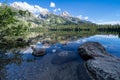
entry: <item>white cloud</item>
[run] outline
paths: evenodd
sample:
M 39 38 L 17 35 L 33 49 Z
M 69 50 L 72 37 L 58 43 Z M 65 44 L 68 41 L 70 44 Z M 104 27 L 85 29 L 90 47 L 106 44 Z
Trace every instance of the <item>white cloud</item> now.
M 96 35 L 91 37 L 94 38 L 94 37 L 97 38 L 118 38 L 118 36 L 116 35 Z
M 85 20 L 88 20 L 90 18 L 87 16 L 84 17 L 83 15 L 79 15 L 78 17 L 77 15 L 77 18 Z
M 107 22 L 103 21 L 105 22 L 95 22 L 98 24 L 109 24 L 113 25 L 116 24 L 120 24 L 120 21 L 105 21 Z
M 35 14 L 41 13 L 45 14 L 49 12 L 50 11 L 46 8 L 43 8 L 38 5 L 31 5 L 25 2 L 14 2 L 9 5 L 11 6 L 18 9 L 27 10 L 30 12 L 31 12 Z
M 82 19 L 84 18 L 82 17 L 84 16 L 80 15 L 78 16 L 77 17 L 77 18 Z
M 55 3 L 53 2 L 52 2 L 49 4 L 51 5 L 49 6 L 54 8 L 55 7 Z
M 57 8 L 57 9 L 52 10 L 55 12 L 61 11 L 61 8 Z
M 90 17 L 86 16 L 85 15 L 84 20 L 88 20 L 89 18 Z
M 0 7 L 2 4 L 3 3 L 0 3 Z

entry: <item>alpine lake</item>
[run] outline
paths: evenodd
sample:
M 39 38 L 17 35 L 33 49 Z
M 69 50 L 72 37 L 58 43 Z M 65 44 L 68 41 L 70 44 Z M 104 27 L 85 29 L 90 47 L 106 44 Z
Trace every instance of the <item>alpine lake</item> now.
M 118 32 L 92 32 L 88 30 L 84 31 L 60 31 L 55 30 L 51 31 L 47 31 L 43 33 L 39 32 L 34 32 L 30 33 L 30 37 L 35 35 L 38 36 L 34 38 L 30 38 L 32 39 L 30 44 L 21 48 L 14 48 L 10 49 L 2 48 L 0 50 L 0 80 L 59 80 L 64 80 L 64 77 L 61 79 L 63 77 L 57 76 L 56 76 L 57 74 L 66 75 L 69 73 L 74 72 L 72 68 L 70 69 L 68 73 L 67 72 L 61 73 L 59 72 L 65 69 L 69 66 L 74 65 L 79 62 L 81 63 L 84 62 L 78 54 L 78 47 L 82 44 L 86 42 L 92 41 L 93 42 L 98 42 L 102 44 L 105 47 L 106 51 L 115 56 L 120 57 L 120 33 Z M 74 60 L 71 56 L 71 61 L 68 56 L 66 59 L 64 59 L 60 60 L 59 57 L 57 55 L 55 59 L 55 55 L 58 53 L 64 51 L 69 51 L 74 53 L 76 57 Z M 44 48 L 46 53 L 42 56 L 36 56 L 32 55 L 33 49 L 32 51 L 31 46 L 34 46 L 38 48 Z M 83 74 L 86 78 L 86 79 L 83 77 L 84 79 L 80 78 L 82 79 L 80 80 L 89 80 L 89 78 L 87 74 L 84 70 L 84 67 L 81 71 L 83 72 Z M 74 73 L 77 75 L 79 74 L 80 76 L 79 71 L 78 73 Z M 78 80 L 81 79 L 78 77 L 79 78 L 74 80 Z M 12 45 L 8 46 L 10 47 L 14 46 Z M 66 67 L 64 65 L 63 67 L 63 63 L 65 65 L 66 63 Z M 79 66 L 83 67 L 82 65 Z M 61 66 L 62 68 L 59 67 Z M 54 62 L 55 61 L 57 62 Z M 57 71 L 58 70 L 60 71 Z

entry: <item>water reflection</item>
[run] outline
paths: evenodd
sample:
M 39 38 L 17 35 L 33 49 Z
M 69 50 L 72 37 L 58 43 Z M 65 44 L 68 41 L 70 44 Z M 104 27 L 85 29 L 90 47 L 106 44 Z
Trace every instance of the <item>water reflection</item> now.
M 43 74 L 43 72 L 48 71 L 50 71 L 50 68 L 54 66 L 51 64 L 50 63 L 51 57 L 55 55 L 54 54 L 58 53 L 62 51 L 71 51 L 75 53 L 77 56 L 77 50 L 79 46 L 85 42 L 90 41 L 96 41 L 101 43 L 102 44 L 103 44 L 107 51 L 116 56 L 120 57 L 120 50 L 119 52 L 120 45 L 120 41 L 119 36 L 115 35 L 94 35 L 94 33 L 90 34 L 88 33 L 90 32 L 85 32 L 80 34 L 80 31 L 79 33 L 75 32 L 71 32 L 71 35 L 70 32 L 62 32 L 64 33 L 58 32 L 48 32 L 50 33 L 39 34 L 37 33 L 33 35 L 38 35 L 37 37 L 33 39 L 33 43 L 29 44 L 32 45 L 33 45 L 37 47 L 41 47 L 46 49 L 47 55 L 46 55 L 42 57 L 36 57 L 32 55 L 32 49 L 29 47 L 24 48 L 17 52 L 17 51 L 12 50 L 8 51 L 8 50 L 4 52 L 1 52 L 0 56 L 0 80 L 25 80 L 26 78 L 29 79 L 33 80 L 35 78 L 39 80 L 38 77 L 38 76 L 42 76 L 38 74 L 42 74 L 44 77 L 46 73 Z M 76 58 L 75 64 L 76 63 L 78 62 Z M 48 59 L 44 59 L 45 56 Z M 5 53 L 6 54 L 2 55 L 1 54 Z M 92 35 L 94 36 L 91 36 Z
M 99 43 L 103 44 L 107 51 L 116 56 L 120 57 L 120 50 L 119 52 L 120 44 L 120 40 L 119 36 L 115 35 L 94 35 L 96 36 L 92 36 L 88 38 L 84 39 L 84 40 L 88 41 L 92 41 L 101 42 Z

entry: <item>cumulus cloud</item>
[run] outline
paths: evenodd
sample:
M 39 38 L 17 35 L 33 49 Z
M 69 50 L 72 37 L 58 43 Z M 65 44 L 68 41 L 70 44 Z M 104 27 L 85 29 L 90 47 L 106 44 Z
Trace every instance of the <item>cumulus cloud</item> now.
M 61 11 L 61 8 L 57 8 L 57 9 L 52 10 L 55 12 Z
M 86 16 L 85 15 L 84 20 L 88 20 L 89 18 L 90 17 Z
M 41 13 L 45 14 L 49 12 L 50 11 L 46 8 L 43 8 L 38 5 L 31 5 L 25 2 L 14 2 L 9 5 L 11 6 L 18 9 L 24 10 L 28 10 L 28 11 L 33 13 L 36 14 Z
M 54 8 L 55 7 L 55 3 L 53 2 L 51 2 L 50 5 L 50 7 Z
M 3 3 L 0 3 L 0 7 L 2 4 Z

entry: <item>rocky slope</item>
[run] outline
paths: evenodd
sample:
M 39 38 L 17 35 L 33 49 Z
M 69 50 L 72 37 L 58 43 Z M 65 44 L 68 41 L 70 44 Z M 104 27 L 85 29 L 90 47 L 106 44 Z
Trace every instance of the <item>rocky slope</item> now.
M 92 22 L 84 20 L 82 20 L 78 18 L 73 16 L 66 11 L 62 12 L 60 15 L 52 14 L 54 13 L 42 14 L 40 12 L 40 15 L 38 17 L 43 20 L 47 22 L 49 24 L 91 24 Z
M 13 4 L 9 6 L 14 9 L 18 14 L 16 17 L 20 20 L 25 21 L 23 22 L 29 23 L 33 26 L 38 26 L 36 27 L 41 26 L 51 26 L 61 24 L 91 24 L 91 22 L 90 21 L 82 20 L 78 18 L 73 16 L 69 13 L 66 11 L 62 12 L 60 15 L 54 14 L 46 10 L 43 10 L 39 12 L 39 10 L 36 5 L 36 9 L 35 7 L 36 11 L 38 10 L 37 15 L 33 12 L 29 12 L 29 10 L 25 9 L 23 8 L 25 7 L 22 7 L 16 3 Z M 20 10 L 25 11 L 31 14 L 32 15 L 25 14 L 21 16 L 20 16 L 19 12 Z

